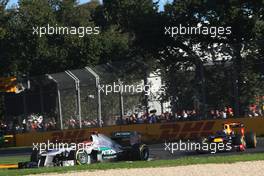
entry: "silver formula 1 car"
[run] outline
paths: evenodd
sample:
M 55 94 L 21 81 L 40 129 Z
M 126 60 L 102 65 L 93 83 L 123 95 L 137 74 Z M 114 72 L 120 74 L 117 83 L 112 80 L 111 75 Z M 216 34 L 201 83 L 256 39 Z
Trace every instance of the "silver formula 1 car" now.
M 19 168 L 49 167 L 58 166 L 68 166 L 89 164 L 93 163 L 110 161 L 131 160 L 148 160 L 149 156 L 149 147 L 145 144 L 141 143 L 141 138 L 140 133 L 127 131 L 128 132 L 117 132 L 113 133 L 111 138 L 108 137 L 102 134 L 93 133 L 88 140 L 78 144 L 78 145 L 72 143 L 62 147 L 57 145 L 56 149 L 41 151 L 37 150 L 33 150 L 30 162 L 23 162 L 18 164 Z

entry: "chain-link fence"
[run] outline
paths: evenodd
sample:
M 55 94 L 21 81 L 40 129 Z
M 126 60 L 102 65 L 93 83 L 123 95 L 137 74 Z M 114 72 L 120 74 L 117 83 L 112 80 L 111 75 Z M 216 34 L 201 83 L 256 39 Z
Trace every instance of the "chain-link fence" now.
M 131 81 L 120 80 L 111 66 L 107 65 L 102 65 L 91 68 L 87 67 L 82 69 L 72 70 L 68 70 L 64 72 L 44 75 L 39 77 L 30 78 L 30 84 L 29 88 L 19 94 L 7 94 L 5 97 L 5 116 L 12 120 L 17 119 L 12 128 L 19 128 L 18 126 L 23 126 L 23 130 L 36 130 L 59 129 L 82 128 L 98 126 L 104 126 L 115 125 L 117 120 L 133 113 L 143 111 L 144 107 L 144 92 L 137 93 L 135 90 L 128 91 L 122 88 L 126 85 L 133 86 L 142 85 L 143 81 L 139 79 Z
M 231 67 L 224 67 L 221 74 L 215 74 L 214 70 L 218 68 L 210 65 L 206 67 L 204 75 L 207 87 L 204 87 L 205 98 L 203 103 L 201 96 L 202 85 L 191 80 L 202 79 L 194 77 L 195 72 L 177 72 L 173 70 L 167 75 L 162 75 L 159 71 L 149 73 L 146 65 L 142 71 L 137 70 L 137 67 L 119 62 L 73 70 L 67 70 L 63 72 L 43 75 L 38 77 L 32 77 L 25 81 L 27 85 L 25 90 L 18 94 L 10 93 L 4 93 L 4 111 L 5 122 L 10 130 L 23 131 L 33 130 L 40 131 L 60 129 L 83 128 L 121 124 L 166 122 L 178 120 L 200 120 L 205 118 L 201 112 L 202 106 L 206 107 L 204 111 L 208 118 L 213 119 L 233 117 L 234 113 L 230 105 L 232 102 L 225 107 L 230 98 L 235 99 L 233 94 L 234 90 L 234 80 Z M 264 113 L 263 97 L 259 97 L 259 102 L 261 109 L 254 106 L 250 107 L 249 111 L 249 116 L 260 116 Z M 221 89 L 215 85 L 216 80 L 219 85 L 223 82 Z M 164 80 L 166 85 L 160 93 L 159 88 L 163 86 Z M 210 93 L 205 92 L 206 88 L 215 91 Z M 219 102 L 223 107 L 219 111 Z M 0 120 L 1 129 L 2 127 L 2 121 Z M 224 91 L 226 96 L 222 96 Z M 165 102 L 165 97 L 169 100 Z M 127 72 L 122 73 L 123 69 Z M 207 75 L 213 75 L 211 78 Z

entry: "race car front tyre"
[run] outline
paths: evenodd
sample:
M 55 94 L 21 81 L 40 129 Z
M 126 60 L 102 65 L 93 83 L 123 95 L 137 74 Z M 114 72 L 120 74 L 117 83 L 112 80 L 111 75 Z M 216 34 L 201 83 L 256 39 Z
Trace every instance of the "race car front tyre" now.
M 62 166 L 62 162 L 63 158 L 61 154 L 57 154 L 53 159 L 53 165 L 56 166 Z
M 196 152 L 199 154 L 204 154 L 209 152 L 209 150 L 203 150 L 202 146 L 206 144 L 210 144 L 208 142 L 208 138 L 204 137 L 202 137 L 198 139 L 197 142 L 198 143 L 200 144 L 200 147 L 196 149 Z
M 243 136 L 239 134 L 240 135 L 235 136 L 233 139 L 233 145 L 238 146 L 238 151 L 244 151 L 246 146 L 246 144 L 244 136 Z
M 253 132 L 249 132 L 245 134 L 245 136 L 246 144 L 247 148 L 256 148 L 257 142 L 256 134 Z
M 90 163 L 90 158 L 86 151 L 82 150 L 78 150 L 76 153 L 76 163 L 79 165 L 90 164 L 89 161 Z

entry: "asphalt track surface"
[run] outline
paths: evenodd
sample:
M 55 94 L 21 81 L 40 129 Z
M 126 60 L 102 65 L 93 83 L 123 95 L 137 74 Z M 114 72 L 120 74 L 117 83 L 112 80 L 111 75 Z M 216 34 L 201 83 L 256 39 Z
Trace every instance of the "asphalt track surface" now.
M 187 150 L 183 151 L 175 150 L 173 152 L 168 150 L 169 149 L 165 150 L 166 147 L 165 142 L 163 143 L 149 145 L 150 151 L 150 159 L 156 160 L 160 160 L 177 159 L 182 157 L 191 156 L 204 157 L 209 156 L 220 155 L 224 156 L 225 155 L 234 155 L 241 154 L 241 152 L 232 151 L 226 152 L 218 152 L 214 154 L 209 153 L 203 154 L 198 154 L 196 151 L 192 150 Z M 15 156 L 21 156 L 30 155 L 32 151 L 32 148 L 0 148 L 0 157 Z M 257 146 L 258 147 L 254 148 L 246 149 L 247 150 L 243 152 L 246 153 L 264 153 L 264 138 L 258 138 L 257 141 L 258 141 Z
M 156 144 L 150 145 L 150 158 L 152 158 L 155 160 L 161 160 L 178 159 L 182 157 L 191 156 L 203 157 L 219 155 L 218 156 L 232 155 L 236 155 L 241 154 L 241 152 L 233 151 L 229 151 L 213 153 L 208 152 L 203 154 L 200 154 L 198 153 L 194 150 L 189 150 L 181 151 L 177 150 L 173 151 L 165 150 L 166 146 L 165 143 L 161 143 L 163 144 Z M 247 150 L 242 153 L 264 153 L 264 138 L 258 138 L 257 141 L 257 146 L 256 148 L 252 148 L 246 149 Z

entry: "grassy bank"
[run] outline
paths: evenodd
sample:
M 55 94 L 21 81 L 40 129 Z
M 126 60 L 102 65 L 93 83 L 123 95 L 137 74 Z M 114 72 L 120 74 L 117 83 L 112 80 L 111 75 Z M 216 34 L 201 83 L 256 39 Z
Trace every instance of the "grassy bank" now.
M 115 169 L 126 168 L 135 168 L 158 167 L 165 167 L 196 164 L 217 163 L 232 163 L 241 161 L 245 161 L 264 160 L 264 153 L 246 154 L 241 154 L 239 155 L 217 156 L 201 157 L 197 156 L 193 156 L 172 160 L 163 160 L 145 161 L 127 162 L 105 163 L 101 163 L 89 165 L 82 166 L 62 167 L 47 168 L 29 169 L 20 170 L 14 169 L 16 170 L 10 170 L 4 169 L 0 170 L 0 175 L 12 175 L 10 176 L 44 173 L 49 173 L 54 172 L 63 173 L 71 171 L 75 171 L 88 170 L 92 171 L 99 170 Z M 21 156 L 19 157 L 0 157 L 0 161 L 1 163 L 15 163 L 19 161 L 24 161 L 29 158 L 26 156 Z M 3 162 L 3 158 L 5 161 Z

